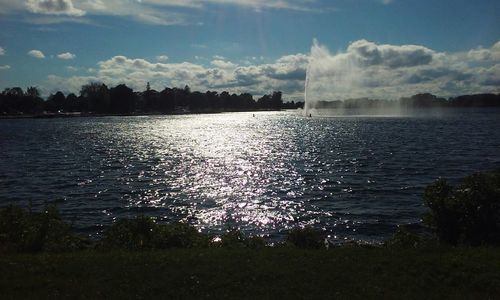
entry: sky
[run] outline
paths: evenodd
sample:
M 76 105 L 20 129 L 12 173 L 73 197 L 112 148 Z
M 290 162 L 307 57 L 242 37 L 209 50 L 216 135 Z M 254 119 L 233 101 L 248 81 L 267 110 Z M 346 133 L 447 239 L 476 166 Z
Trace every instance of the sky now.
M 500 92 L 500 0 L 465 1 L 459 0 L 169 0 L 0 0 L 0 88 L 37 86 L 45 96 L 58 91 L 78 93 L 82 84 L 100 81 L 112 87 L 123 82 L 137 90 L 144 90 L 148 81 L 154 89 L 190 86 L 192 90 L 213 90 L 260 95 L 277 90 L 283 91 L 285 100 L 302 100 L 307 67 L 314 57 L 310 70 L 315 75 L 317 88 L 323 99 L 362 96 L 396 98 L 420 92 L 431 92 L 441 96 L 486 92 Z

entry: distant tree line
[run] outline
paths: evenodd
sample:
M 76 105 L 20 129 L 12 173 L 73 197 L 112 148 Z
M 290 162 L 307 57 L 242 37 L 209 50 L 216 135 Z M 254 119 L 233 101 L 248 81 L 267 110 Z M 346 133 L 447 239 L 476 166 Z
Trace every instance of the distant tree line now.
M 94 82 L 82 86 L 78 96 L 73 93 L 66 95 L 59 91 L 45 99 L 41 98 L 40 93 L 36 87 L 28 87 L 25 92 L 20 87 L 6 88 L 0 95 L 0 114 L 6 115 L 25 114 L 35 114 L 63 112 L 78 112 L 102 114 L 165 113 L 192 112 L 250 111 L 255 110 L 278 110 L 284 108 L 297 108 L 304 104 L 294 102 L 284 104 L 281 91 L 276 91 L 269 95 L 265 95 L 256 100 L 249 93 L 237 94 L 231 94 L 225 91 L 220 93 L 215 91 L 208 91 L 204 93 L 196 91 L 192 92 L 188 86 L 181 88 L 166 88 L 161 91 L 152 90 L 148 82 L 145 92 L 136 92 L 124 84 L 109 88 L 104 84 Z
M 441 98 L 429 93 L 422 93 L 409 97 L 405 97 L 394 101 L 371 99 L 367 98 L 349 99 L 341 101 L 320 101 L 316 104 L 316 108 L 330 109 L 339 108 L 355 109 L 356 108 L 369 108 L 377 109 L 398 107 L 410 109 L 414 108 L 459 107 L 500 107 L 500 94 L 482 94 L 466 95 L 455 97 L 445 98 Z
M 401 98 L 400 102 L 402 106 L 415 107 L 500 107 L 500 94 L 484 94 L 464 95 L 447 99 L 438 97 L 429 93 L 421 93 L 408 98 Z
M 25 92 L 21 87 L 5 88 L 0 95 L 0 115 L 17 115 L 21 114 L 36 115 L 45 113 L 70 112 L 81 112 L 91 114 L 124 114 L 153 113 L 214 112 L 294 109 L 304 107 L 304 102 L 283 102 L 282 93 L 278 91 L 255 100 L 250 93 L 232 94 L 225 92 L 208 91 L 204 93 L 196 91 L 192 92 L 188 86 L 181 88 L 171 88 L 167 87 L 160 91 L 152 90 L 148 82 L 145 91 L 137 92 L 124 84 L 109 88 L 105 84 L 93 82 L 82 86 L 78 96 L 73 93 L 66 95 L 59 91 L 43 100 L 37 87 L 28 87 Z M 444 99 L 428 93 L 421 93 L 414 96 L 393 101 L 368 99 L 369 98 L 351 99 L 340 101 L 318 101 L 315 108 L 372 108 L 377 109 L 396 106 L 404 108 L 451 107 L 500 107 L 500 94 L 484 94 L 466 95 Z

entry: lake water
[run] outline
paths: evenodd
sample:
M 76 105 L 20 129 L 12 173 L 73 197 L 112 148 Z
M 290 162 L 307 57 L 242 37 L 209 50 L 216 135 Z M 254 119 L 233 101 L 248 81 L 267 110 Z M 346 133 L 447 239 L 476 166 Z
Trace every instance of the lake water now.
M 329 231 L 333 242 L 348 239 L 375 241 L 391 236 L 398 224 L 418 224 L 424 209 L 421 198 L 424 187 L 440 176 L 455 181 L 471 173 L 500 167 L 500 110 L 452 110 L 438 115 L 424 116 L 354 116 L 305 118 L 294 112 L 241 113 L 170 116 L 77 118 L 59 119 L 26 119 L 0 120 L 0 205 L 28 205 L 29 201 L 39 210 L 47 203 L 56 203 L 64 218 L 69 221 L 81 232 L 96 234 L 116 219 L 144 214 L 154 216 L 165 222 L 182 220 L 195 225 L 205 232 L 239 228 L 245 232 L 262 234 L 278 239 L 291 227 L 308 224 Z

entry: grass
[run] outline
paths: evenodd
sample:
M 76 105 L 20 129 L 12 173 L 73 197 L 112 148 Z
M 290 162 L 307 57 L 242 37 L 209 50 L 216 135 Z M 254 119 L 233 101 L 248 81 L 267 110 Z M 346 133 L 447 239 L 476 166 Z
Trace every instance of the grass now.
M 289 247 L 285 248 L 263 248 L 256 250 L 241 248 L 172 249 L 157 251 L 81 251 L 62 254 L 0 254 L 0 292 L 2 299 L 39 299 L 56 298 L 89 299 L 105 298 L 118 299 L 142 298 L 181 299 L 260 299 L 280 298 L 285 299 L 366 299 L 376 298 L 393 299 L 500 299 L 500 248 L 437 247 L 413 249 L 407 248 L 344 247 L 327 250 L 308 250 Z
M 0 299 L 222 299 L 479 299 L 500 299 L 499 196 L 499 172 L 491 174 L 476 174 L 464 179 L 462 185 L 454 189 L 443 181 L 438 181 L 426 190 L 425 204 L 431 208 L 427 220 L 438 237 L 415 233 L 403 226 L 382 246 L 360 246 L 355 244 L 325 249 L 323 233 L 312 228 L 297 228 L 290 231 L 285 241 L 275 247 L 266 247 L 266 240 L 260 237 L 247 237 L 237 230 L 231 230 L 222 235 L 217 243 L 209 234 L 200 233 L 192 226 L 185 224 L 161 224 L 146 216 L 116 222 L 105 231 L 101 239 L 92 241 L 73 234 L 69 225 L 61 219 L 55 207 L 47 207 L 42 213 L 11 206 L 0 208 Z

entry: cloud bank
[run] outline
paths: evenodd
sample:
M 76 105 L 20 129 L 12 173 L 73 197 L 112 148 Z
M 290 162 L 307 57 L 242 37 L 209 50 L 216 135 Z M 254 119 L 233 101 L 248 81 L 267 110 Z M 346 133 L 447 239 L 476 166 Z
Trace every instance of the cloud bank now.
M 303 82 L 307 65 L 307 56 L 301 54 L 285 56 L 270 64 L 266 64 L 246 66 L 234 62 L 222 60 L 213 60 L 210 65 L 206 66 L 189 62 L 175 63 L 153 62 L 144 59 L 127 57 L 119 55 L 97 63 L 97 69 L 85 75 L 67 77 L 50 75 L 45 86 L 50 91 L 64 88 L 66 92 L 78 92 L 82 84 L 94 81 L 102 82 L 112 86 L 123 83 L 137 90 L 144 90 L 148 81 L 153 89 L 160 90 L 167 86 L 172 87 L 183 87 L 187 84 L 194 90 L 204 91 L 208 90 L 229 91 L 233 93 L 240 93 L 249 92 L 255 95 L 262 95 L 275 90 L 288 91 L 290 96 L 298 99 L 302 97 L 303 89 Z
M 453 96 L 461 94 L 489 92 L 499 92 L 500 76 L 500 42 L 487 49 L 480 48 L 463 53 L 443 53 L 418 45 L 396 45 L 378 44 L 365 40 L 359 40 L 350 44 L 346 51 L 336 54 L 331 54 L 327 48 L 320 45 L 316 42 L 311 49 L 311 63 L 309 67 L 309 80 L 308 99 L 328 101 L 355 98 L 395 99 L 423 92 L 428 92 L 443 96 Z
M 145 59 L 128 57 L 120 55 L 98 62 L 95 72 L 69 77 L 51 75 L 47 82 L 47 88 L 53 91 L 57 89 L 65 89 L 72 92 L 78 92 L 81 85 L 91 81 L 101 81 L 111 86 L 124 83 L 138 90 L 144 90 L 147 82 L 151 83 L 152 88 L 160 90 L 166 87 L 183 87 L 187 84 L 194 90 L 204 91 L 208 90 L 227 91 L 237 93 L 249 92 L 257 96 L 277 90 L 282 90 L 287 100 L 303 101 L 306 70 L 309 68 L 309 96 L 317 100 L 338 100 L 365 97 L 384 99 L 395 99 L 423 92 L 429 92 L 445 97 L 463 94 L 489 92 L 500 93 L 500 41 L 489 48 L 479 48 L 457 53 L 443 53 L 418 45 L 395 45 L 379 44 L 365 40 L 359 40 L 350 44 L 345 51 L 335 54 L 330 53 L 327 48 L 316 43 L 312 47 L 310 55 L 296 54 L 283 56 L 270 63 L 258 63 L 258 60 L 237 62 L 228 60 L 223 57 L 217 57 L 207 65 L 192 62 L 168 63 L 161 61 L 152 62 Z

